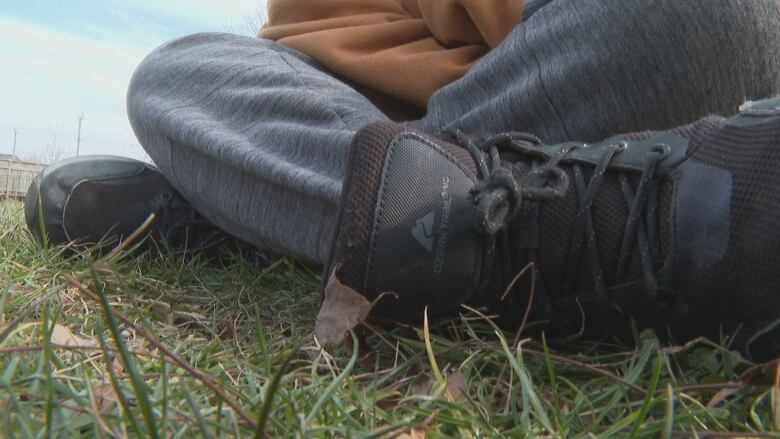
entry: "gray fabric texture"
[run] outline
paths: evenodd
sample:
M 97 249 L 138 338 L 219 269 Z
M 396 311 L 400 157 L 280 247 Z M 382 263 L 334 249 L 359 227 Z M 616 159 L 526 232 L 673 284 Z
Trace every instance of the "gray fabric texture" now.
M 731 115 L 743 101 L 779 94 L 780 81 L 780 0 L 530 0 L 526 5 L 524 22 L 459 80 L 438 91 L 429 102 L 427 115 L 408 125 L 428 133 L 457 129 L 483 135 L 506 131 L 531 131 L 549 143 L 570 140 L 596 141 L 622 132 L 671 128 L 711 114 Z M 345 152 L 355 132 L 368 123 L 388 119 L 370 101 L 308 57 L 270 41 L 225 34 L 196 34 L 167 43 L 146 58 L 133 76 L 128 95 L 128 112 L 139 141 L 172 184 L 206 217 L 231 234 L 273 251 L 324 264 L 332 236 L 344 168 Z
M 227 232 L 254 244 L 281 254 L 291 254 L 312 262 L 323 262 L 328 250 L 328 237 L 332 235 L 341 186 L 346 148 L 355 132 L 368 123 L 387 118 L 364 97 L 324 71 L 306 56 L 269 41 L 226 34 L 196 34 L 165 44 L 146 58 L 134 74 L 128 94 L 128 114 L 139 141 L 166 177 L 202 215 Z

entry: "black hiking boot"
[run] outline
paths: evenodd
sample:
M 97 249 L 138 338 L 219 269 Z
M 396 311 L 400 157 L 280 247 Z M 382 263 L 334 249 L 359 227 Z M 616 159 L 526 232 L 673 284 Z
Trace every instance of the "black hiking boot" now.
M 356 134 L 350 149 L 338 224 L 326 276 L 337 266 L 336 277 L 371 300 L 387 290 L 398 295 L 382 297 L 371 315 L 403 321 L 420 321 L 425 306 L 432 317 L 451 316 L 463 310 L 461 303 L 501 312 L 503 320 L 518 324 L 530 302 L 531 320 L 546 322 L 544 331 L 561 335 L 580 333 L 589 340 L 612 335 L 629 342 L 633 339 L 632 322 L 640 329 L 651 328 L 663 339 L 679 342 L 700 336 L 717 339 L 722 334 L 736 334 L 732 346 L 759 360 L 778 353 L 780 305 L 780 98 L 747 104 L 730 120 L 712 116 L 670 131 L 633 133 L 592 144 L 572 143 L 545 145 L 531 135 L 513 132 L 477 141 L 455 132 L 448 142 L 388 123 L 370 125 Z M 516 275 L 531 262 L 536 270 L 516 279 Z
M 184 250 L 188 253 L 205 253 L 208 258 L 217 257 L 225 250 L 222 246 L 238 242 L 199 215 L 185 199 L 178 193 L 154 166 L 132 159 L 113 156 L 83 156 L 62 161 L 47 167 L 35 178 L 28 191 L 25 202 L 25 216 L 28 227 L 39 243 L 72 244 L 74 249 L 85 249 L 98 245 L 101 252 L 109 250 L 128 237 L 146 221 L 152 213 L 156 213 L 156 218 L 143 237 L 150 236 L 155 243 L 164 240 L 174 248 Z M 148 247 L 148 239 L 142 247 Z

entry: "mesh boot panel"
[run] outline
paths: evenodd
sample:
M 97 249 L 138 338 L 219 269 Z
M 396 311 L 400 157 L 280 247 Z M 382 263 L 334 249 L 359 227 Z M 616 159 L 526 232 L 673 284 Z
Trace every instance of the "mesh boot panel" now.
M 137 183 L 132 184 L 122 183 L 123 197 L 117 197 L 117 183 L 110 181 L 85 181 L 77 184 L 67 202 L 63 217 L 63 223 L 70 239 L 78 239 L 80 244 L 94 244 L 103 239 L 106 231 L 110 230 L 109 236 L 104 237 L 113 240 L 125 238 L 128 232 L 141 225 L 146 218 L 143 214 L 133 215 L 132 209 L 128 209 L 129 206 L 146 202 L 157 194 L 156 188 L 151 187 L 147 184 Z
M 777 226 L 780 215 L 780 117 L 763 123 L 745 127 L 735 126 L 725 123 L 716 131 L 696 142 L 697 147 L 690 156 L 696 162 L 726 169 L 731 173 L 733 180 L 730 217 L 730 237 L 727 253 L 719 263 L 707 269 L 694 271 L 681 280 L 684 293 L 691 297 L 692 316 L 678 329 L 686 337 L 697 335 L 704 327 L 712 337 L 718 337 L 718 322 L 725 322 L 726 332 L 734 331 L 742 324 L 736 343 L 738 347 L 761 326 L 780 317 L 780 231 Z

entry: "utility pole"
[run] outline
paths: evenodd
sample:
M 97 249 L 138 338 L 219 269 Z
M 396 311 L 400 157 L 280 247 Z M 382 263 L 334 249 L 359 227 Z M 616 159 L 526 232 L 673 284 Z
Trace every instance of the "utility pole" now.
M 84 116 L 82 112 L 78 119 L 78 126 L 77 139 L 76 152 L 76 156 L 78 157 L 80 153 L 80 143 L 81 133 L 82 121 Z
M 10 194 L 10 181 L 11 165 L 11 161 L 15 160 L 16 146 L 17 132 L 15 128 L 12 128 L 12 143 L 13 147 L 12 151 L 13 151 L 11 156 L 7 162 L 5 180 L 5 189 L 4 194 L 6 199 L 8 199 Z
M 17 129 L 13 128 L 12 129 L 12 157 L 15 161 L 16 157 L 17 135 L 18 134 Z

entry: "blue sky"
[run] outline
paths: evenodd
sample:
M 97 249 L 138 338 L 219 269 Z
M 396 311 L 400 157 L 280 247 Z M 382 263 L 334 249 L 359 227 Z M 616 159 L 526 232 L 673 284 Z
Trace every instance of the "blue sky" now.
M 114 154 L 145 159 L 145 154 L 132 133 L 126 118 L 125 99 L 126 88 L 133 71 L 147 53 L 168 40 L 200 31 L 233 31 L 249 33 L 244 17 L 255 15 L 265 9 L 265 0 L 68 0 L 1 0 L 0 5 L 0 153 L 11 154 L 13 127 L 17 130 L 17 155 L 24 158 L 68 157 L 74 155 L 78 116 L 83 112 L 81 154 Z

